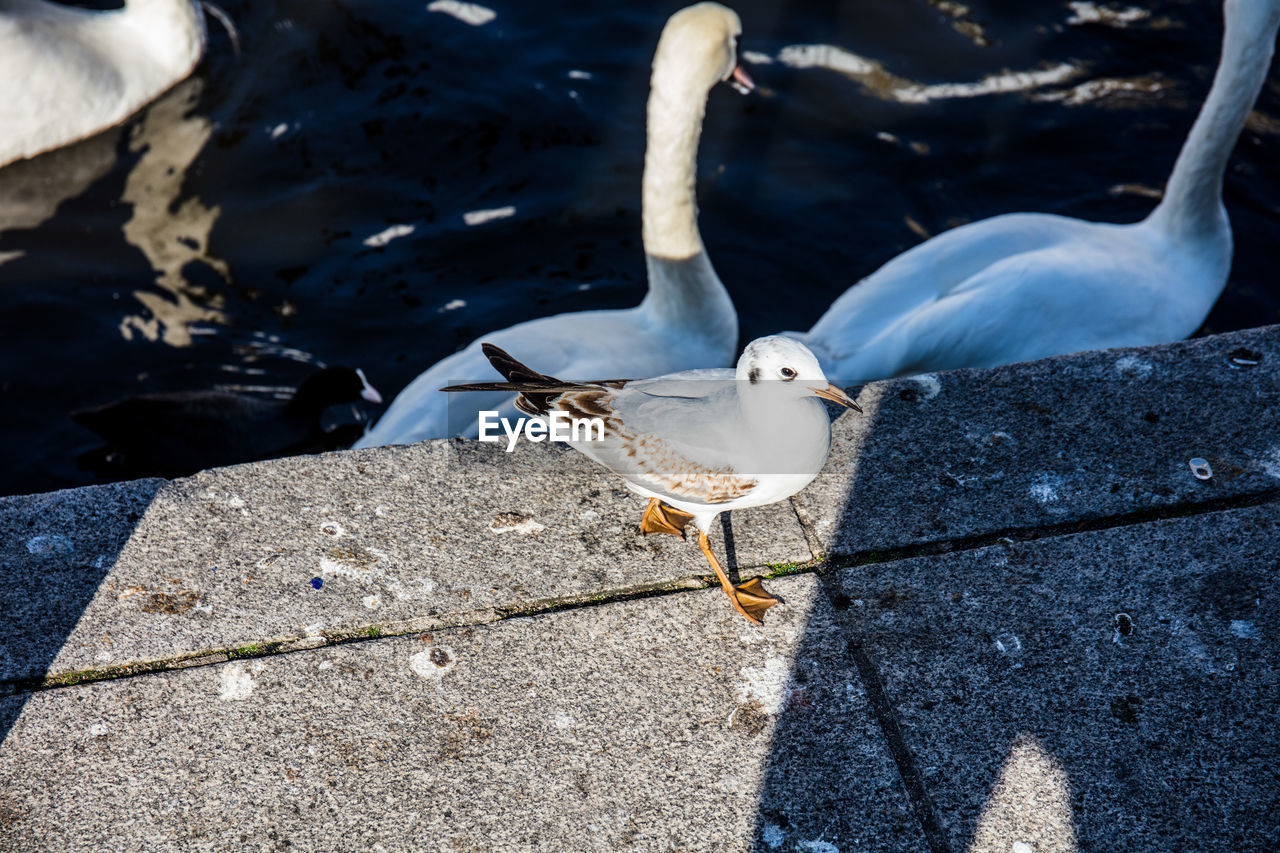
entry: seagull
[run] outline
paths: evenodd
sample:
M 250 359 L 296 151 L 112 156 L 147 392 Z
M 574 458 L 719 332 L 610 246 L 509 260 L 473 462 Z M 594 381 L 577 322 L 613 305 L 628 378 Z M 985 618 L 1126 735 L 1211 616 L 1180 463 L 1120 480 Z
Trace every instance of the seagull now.
M 737 13 L 719 4 L 705 1 L 678 11 L 666 22 L 654 55 L 646 127 L 647 140 L 642 185 L 642 233 L 649 287 L 641 304 L 628 309 L 572 312 L 535 319 L 481 335 L 466 347 L 434 364 L 408 384 L 357 447 L 408 444 L 428 438 L 477 435 L 476 412 L 488 408 L 515 415 L 512 394 L 475 395 L 464 405 L 435 393 L 441 385 L 492 374 L 480 346 L 482 341 L 494 341 L 537 360 L 547 370 L 573 376 L 611 376 L 631 369 L 654 375 L 688 368 L 731 365 L 738 340 L 738 319 L 731 299 L 709 260 L 698 229 L 695 191 L 697 150 L 709 91 L 723 81 L 744 94 L 754 86 L 736 58 L 741 26 Z
M 745 349 L 735 368 L 687 370 L 650 379 L 566 382 L 533 370 L 490 342 L 482 345 L 489 362 L 509 381 L 448 386 L 443 391 L 502 391 L 518 393 L 516 408 L 530 415 L 553 419 L 566 416 L 578 422 L 600 421 L 602 429 L 573 432 L 568 444 L 624 479 L 628 488 L 649 500 L 639 528 L 644 533 L 666 533 L 683 537 L 690 520 L 697 530 L 698 544 L 735 609 L 755 625 L 763 624 L 763 614 L 777 602 L 756 577 L 734 586 L 710 547 L 706 532 L 720 513 L 735 509 L 765 505 L 789 498 L 809 484 L 826 462 L 830 440 L 830 419 L 820 397 L 861 412 L 856 402 L 826 378 L 815 356 L 803 345 L 786 337 L 774 336 L 754 340 Z
M 1222 200 L 1222 182 L 1228 159 L 1266 77 L 1280 21 L 1280 0 L 1226 0 L 1222 56 L 1211 89 L 1176 161 L 1160 203 L 1145 220 L 1131 224 L 1101 223 L 1042 213 L 1011 213 L 971 223 L 941 234 L 901 254 L 844 292 L 806 333 L 787 333 L 810 347 L 828 374 L 847 384 L 904 375 L 966 367 L 987 367 L 1085 350 L 1164 343 L 1190 336 L 1202 323 L 1226 284 L 1232 256 L 1232 232 Z

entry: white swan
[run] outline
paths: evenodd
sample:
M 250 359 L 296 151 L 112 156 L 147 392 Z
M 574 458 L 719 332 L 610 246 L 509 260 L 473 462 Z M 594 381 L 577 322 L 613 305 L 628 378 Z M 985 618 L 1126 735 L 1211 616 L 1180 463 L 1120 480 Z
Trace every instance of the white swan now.
M 0 0 L 0 166 L 84 139 L 121 122 L 191 73 L 203 53 L 206 30 L 199 6 L 191 0 L 128 0 L 122 9 L 100 11 L 75 8 L 44 0 Z
M 1143 221 L 1132 224 L 1097 223 L 1048 214 L 1014 213 L 975 222 L 945 232 L 901 254 L 841 295 L 806 334 L 791 333 L 816 353 L 826 374 L 846 384 L 943 369 L 990 366 L 1085 350 L 1166 342 L 1188 337 L 1200 326 L 1224 287 L 1231 264 L 1232 235 L 1221 195 L 1223 177 L 1230 153 L 1264 81 L 1280 23 L 1280 0 L 1226 0 L 1222 55 L 1211 90 L 1181 150 L 1159 206 Z
M 550 374 L 581 380 L 664 374 L 690 368 L 732 365 L 739 325 L 733 304 L 706 255 L 696 223 L 695 177 L 697 148 L 709 90 L 717 83 L 731 78 L 744 86 L 750 81 L 737 65 L 736 42 L 742 27 L 733 10 L 707 1 L 675 12 L 664 28 L 654 57 L 647 117 L 647 144 L 642 185 L 642 225 L 650 290 L 640 305 L 632 309 L 573 312 L 538 319 L 481 335 L 466 348 L 436 363 L 407 386 L 357 447 L 412 443 L 427 438 L 478 435 L 477 411 L 497 410 L 514 417 L 514 394 L 494 392 L 457 396 L 439 393 L 441 387 L 458 382 L 500 378 L 481 351 L 482 340 L 518 352 Z

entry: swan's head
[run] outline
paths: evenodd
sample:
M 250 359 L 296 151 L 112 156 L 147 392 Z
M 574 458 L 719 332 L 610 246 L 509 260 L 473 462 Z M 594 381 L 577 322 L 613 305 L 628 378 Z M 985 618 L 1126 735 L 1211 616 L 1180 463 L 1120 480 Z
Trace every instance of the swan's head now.
M 738 41 L 742 31 L 740 19 L 733 10 L 714 2 L 703 2 L 682 9 L 670 17 L 660 37 L 653 64 L 653 85 L 655 89 L 699 92 L 704 94 L 719 82 L 730 82 L 742 92 L 753 87 L 750 79 L 738 64 Z
M 817 359 L 805 345 L 793 339 L 780 336 L 769 336 L 754 340 L 746 347 L 737 364 L 735 378 L 768 393 L 775 399 L 790 398 L 801 398 L 814 395 L 827 399 L 860 412 L 860 407 L 841 389 L 828 381 Z

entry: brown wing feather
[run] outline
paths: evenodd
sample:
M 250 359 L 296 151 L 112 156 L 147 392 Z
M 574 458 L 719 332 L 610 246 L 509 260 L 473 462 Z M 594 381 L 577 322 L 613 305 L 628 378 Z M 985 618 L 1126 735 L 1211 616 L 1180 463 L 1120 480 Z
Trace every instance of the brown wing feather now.
M 509 381 L 502 383 L 480 383 L 445 387 L 442 391 L 497 390 L 517 392 L 516 408 L 530 415 L 547 415 L 554 409 L 579 419 L 600 419 L 604 425 L 606 439 L 614 438 L 633 467 L 628 472 L 614 471 L 653 490 L 691 501 L 712 504 L 723 503 L 749 494 L 759 483 L 755 478 L 741 475 L 729 468 L 701 465 L 676 452 L 655 436 L 640 434 L 626 426 L 611 405 L 612 391 L 624 387 L 629 380 L 608 380 L 588 384 L 563 381 L 528 367 L 497 346 L 486 342 L 482 344 L 482 351 L 496 370 Z
M 550 408 L 565 412 L 574 418 L 584 419 L 599 418 L 604 423 L 605 439 L 614 438 L 633 467 L 629 472 L 614 471 L 620 475 L 637 481 L 648 488 L 691 501 L 713 504 L 723 503 L 749 494 L 759 483 L 755 478 L 739 474 L 728 467 L 711 467 L 694 462 L 672 449 L 657 437 L 638 433 L 626 426 L 611 405 L 612 392 L 598 388 L 585 388 L 556 396 L 549 403 Z

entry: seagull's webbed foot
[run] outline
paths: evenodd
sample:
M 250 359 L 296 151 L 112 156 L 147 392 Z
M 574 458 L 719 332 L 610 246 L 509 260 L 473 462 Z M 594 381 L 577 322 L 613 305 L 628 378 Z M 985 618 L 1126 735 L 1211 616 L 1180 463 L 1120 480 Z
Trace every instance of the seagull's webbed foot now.
M 685 528 L 692 519 L 692 515 L 666 505 L 656 498 L 650 498 L 649 503 L 643 515 L 640 529 L 643 534 L 658 533 L 664 533 L 679 536 L 685 539 Z
M 698 537 L 698 543 L 704 555 L 715 572 L 722 588 L 737 611 L 754 624 L 763 625 L 763 618 L 766 611 L 780 601 L 763 588 L 760 578 L 754 578 L 733 586 L 711 549 L 706 534 L 700 531 Z

